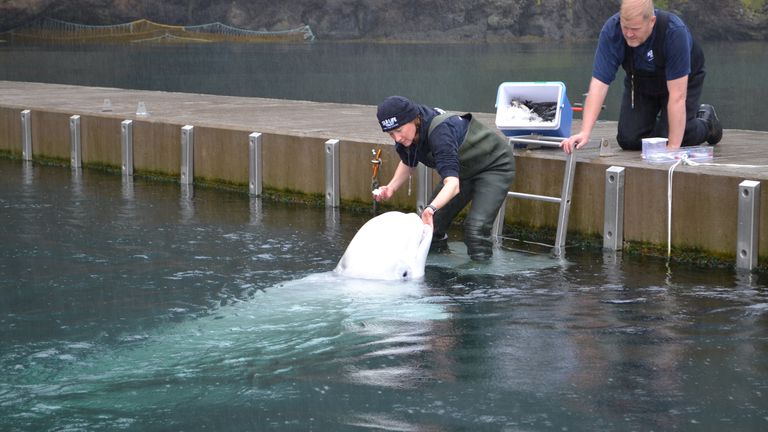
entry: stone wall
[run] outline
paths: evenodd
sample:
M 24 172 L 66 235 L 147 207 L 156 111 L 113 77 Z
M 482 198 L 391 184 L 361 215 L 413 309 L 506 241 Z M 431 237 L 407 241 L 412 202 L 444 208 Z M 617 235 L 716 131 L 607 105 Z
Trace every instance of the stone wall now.
M 284 30 L 308 24 L 319 40 L 452 41 L 498 41 L 530 38 L 550 40 L 576 40 L 595 39 L 605 19 L 618 10 L 618 0 L 483 0 L 477 1 L 455 0 L 391 0 L 386 2 L 378 0 L 166 0 L 162 2 L 143 0 L 10 0 L 0 3 L 0 33 L 41 17 L 49 17 L 83 24 L 106 25 L 125 23 L 144 18 L 164 24 L 195 25 L 216 22 L 252 30 Z M 765 1 L 757 0 L 668 0 L 655 3 L 681 15 L 698 38 L 712 40 L 765 40 L 768 35 L 768 7 Z

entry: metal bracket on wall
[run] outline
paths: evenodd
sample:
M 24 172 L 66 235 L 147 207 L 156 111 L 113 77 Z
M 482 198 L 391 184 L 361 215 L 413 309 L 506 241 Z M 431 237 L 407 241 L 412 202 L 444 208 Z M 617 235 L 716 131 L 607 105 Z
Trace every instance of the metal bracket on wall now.
M 760 211 L 760 181 L 744 180 L 739 185 L 738 212 L 737 247 L 736 253 L 737 259 L 737 268 L 751 271 L 757 267 L 758 261 L 758 250 Z
M 22 159 L 25 161 L 32 161 L 32 144 L 31 121 L 31 110 L 26 110 L 21 111 L 21 130 L 22 152 Z
M 70 156 L 70 165 L 72 169 L 78 169 L 82 168 L 82 157 L 81 134 L 81 127 L 80 129 L 81 120 L 79 115 L 72 115 L 69 122 L 70 128 L 70 145 L 71 149 Z
M 607 250 L 617 251 L 623 248 L 624 195 L 625 167 L 612 166 L 606 170 L 605 185 L 605 199 L 604 218 L 603 241 L 603 248 Z
M 252 196 L 261 196 L 263 189 L 262 176 L 262 133 L 254 132 L 249 135 L 249 194 Z
M 121 122 L 121 144 L 122 166 L 122 175 L 125 177 L 132 177 L 134 173 L 133 154 L 133 120 L 125 120 Z
M 325 203 L 326 207 L 336 208 L 340 206 L 340 149 L 339 140 L 335 139 L 325 141 Z
M 194 183 L 194 126 L 186 125 L 181 128 L 181 170 L 180 183 L 186 185 L 190 185 Z

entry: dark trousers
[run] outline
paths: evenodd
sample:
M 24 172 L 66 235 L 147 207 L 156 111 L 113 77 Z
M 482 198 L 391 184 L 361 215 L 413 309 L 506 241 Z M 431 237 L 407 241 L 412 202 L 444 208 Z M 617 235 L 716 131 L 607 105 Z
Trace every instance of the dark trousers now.
M 617 139 L 619 146 L 626 150 L 642 150 L 642 138 L 657 137 L 668 137 L 668 119 L 667 106 L 669 95 L 667 91 L 662 91 L 657 94 L 650 94 L 636 88 L 634 93 L 634 108 L 632 107 L 631 90 L 629 84 L 629 80 L 625 80 L 624 91 L 619 119 Z M 696 117 L 700 104 L 700 99 L 703 87 L 704 75 L 695 76 L 689 76 L 689 82 L 686 101 L 686 124 L 682 142 L 682 146 L 689 146 L 698 145 L 706 141 L 708 137 L 708 127 L 706 123 Z
M 460 192 L 447 204 L 436 212 L 434 216 L 434 226 L 435 238 L 441 238 L 447 231 L 453 220 L 471 201 L 471 206 L 464 222 L 464 241 L 467 246 L 468 254 L 474 259 L 486 259 L 491 256 L 493 243 L 491 236 L 493 224 L 501 206 L 504 202 L 515 175 L 514 161 L 505 166 L 482 172 L 469 179 L 460 179 Z M 432 198 L 436 196 L 444 185 L 440 184 L 435 188 Z

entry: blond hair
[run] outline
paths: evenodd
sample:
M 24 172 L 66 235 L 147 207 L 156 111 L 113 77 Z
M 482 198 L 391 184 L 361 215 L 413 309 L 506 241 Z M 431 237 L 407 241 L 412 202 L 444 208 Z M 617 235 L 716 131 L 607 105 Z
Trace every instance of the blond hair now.
M 620 10 L 620 17 L 627 20 L 642 16 L 643 20 L 648 20 L 654 16 L 654 6 L 652 0 L 622 0 Z

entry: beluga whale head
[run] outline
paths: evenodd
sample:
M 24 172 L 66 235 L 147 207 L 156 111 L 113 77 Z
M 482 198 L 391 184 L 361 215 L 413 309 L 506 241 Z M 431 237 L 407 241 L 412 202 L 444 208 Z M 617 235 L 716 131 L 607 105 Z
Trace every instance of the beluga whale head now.
M 334 271 L 338 274 L 348 277 L 355 278 L 385 280 L 409 280 L 423 278 L 426 259 L 431 244 L 433 228 L 429 225 L 423 223 L 420 217 L 414 213 L 403 213 L 394 211 L 381 214 L 371 219 L 361 227 L 350 243 Z

